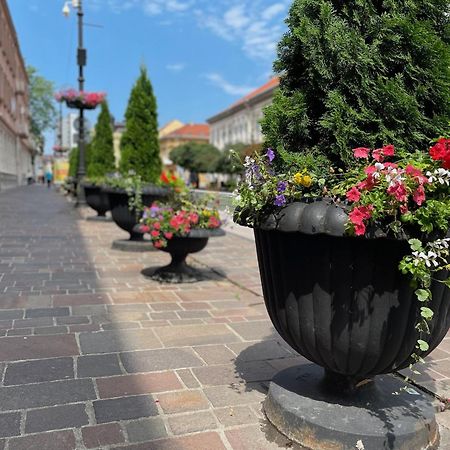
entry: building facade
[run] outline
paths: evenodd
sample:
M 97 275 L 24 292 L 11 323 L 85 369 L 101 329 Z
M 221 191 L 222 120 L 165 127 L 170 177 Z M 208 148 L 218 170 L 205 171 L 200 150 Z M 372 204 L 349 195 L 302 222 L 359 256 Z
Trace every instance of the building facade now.
M 263 142 L 263 136 L 261 130 L 260 121 L 263 116 L 263 111 L 264 107 L 272 103 L 273 96 L 276 89 L 279 85 L 279 78 L 275 77 L 259 88 L 239 100 L 223 111 L 208 119 L 207 121 L 210 126 L 210 143 L 221 150 L 230 145 L 238 143 L 249 144 L 258 144 Z
M 208 124 L 187 124 L 177 128 L 170 132 L 166 133 L 161 137 L 160 133 L 160 153 L 163 165 L 167 167 L 172 165 L 172 161 L 170 159 L 170 154 L 171 150 L 181 145 L 188 143 L 209 143 L 210 135 L 210 128 Z
M 27 178 L 34 176 L 33 170 L 34 146 L 31 140 L 29 125 L 28 86 L 28 79 L 24 62 L 20 50 L 16 33 L 6 0 L 0 0 L 0 191 L 26 183 Z

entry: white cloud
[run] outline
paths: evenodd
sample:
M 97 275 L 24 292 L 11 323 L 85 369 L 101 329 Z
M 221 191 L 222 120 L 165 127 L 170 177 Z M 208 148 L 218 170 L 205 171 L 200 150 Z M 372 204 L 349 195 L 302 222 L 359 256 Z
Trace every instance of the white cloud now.
M 229 82 L 221 75 L 217 73 L 209 73 L 204 75 L 212 84 L 218 87 L 228 94 L 235 96 L 243 96 L 254 90 L 256 88 L 252 87 L 243 85 L 235 85 Z
M 177 63 L 173 64 L 168 64 L 165 68 L 172 72 L 180 72 L 184 70 L 186 66 L 182 63 Z
M 133 8 L 139 8 L 147 15 L 152 17 L 157 16 L 161 17 L 165 23 L 173 23 L 170 21 L 182 17 L 186 20 L 194 20 L 199 27 L 207 29 L 222 39 L 232 42 L 239 46 L 248 57 L 255 59 L 261 59 L 267 61 L 273 60 L 276 46 L 285 28 L 283 24 L 284 17 L 292 0 L 277 0 L 275 3 L 271 0 L 121 0 L 90 0 L 89 6 L 94 9 L 105 7 L 116 13 L 121 13 Z

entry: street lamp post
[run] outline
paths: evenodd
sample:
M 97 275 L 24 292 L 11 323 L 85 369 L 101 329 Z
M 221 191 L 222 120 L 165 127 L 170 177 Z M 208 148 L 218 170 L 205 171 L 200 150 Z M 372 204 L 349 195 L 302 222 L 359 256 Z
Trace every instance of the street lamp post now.
M 82 182 L 86 174 L 85 161 L 85 142 L 84 111 L 83 107 L 80 107 L 79 112 L 79 139 L 78 143 L 79 155 L 79 160 L 77 174 L 77 185 L 78 189 L 77 198 L 77 206 L 85 205 L 86 203 L 85 194 L 82 186 Z M 87 58 L 87 52 L 83 45 L 83 18 L 84 14 L 83 9 L 82 0 L 72 0 L 72 6 L 77 10 L 78 22 L 78 38 L 77 63 L 79 70 L 78 80 L 80 93 L 84 90 L 84 84 L 85 80 L 84 75 L 84 67 L 86 66 Z M 63 9 L 63 14 L 67 17 L 70 13 L 69 2 L 66 2 Z

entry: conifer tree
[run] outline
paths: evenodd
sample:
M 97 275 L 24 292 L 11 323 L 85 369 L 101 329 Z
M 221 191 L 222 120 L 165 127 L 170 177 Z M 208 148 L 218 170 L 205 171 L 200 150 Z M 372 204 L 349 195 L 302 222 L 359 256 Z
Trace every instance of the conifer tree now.
M 131 92 L 125 116 L 126 124 L 126 130 L 123 135 L 121 141 L 121 155 L 120 170 L 123 175 L 127 175 L 131 171 L 138 175 L 146 182 L 157 182 L 161 173 L 162 165 L 160 157 L 157 114 L 157 105 L 152 86 L 145 67 L 141 67 L 140 75 L 135 84 Z
M 90 144 L 89 159 L 89 163 L 87 167 L 87 173 L 88 177 L 103 177 L 107 174 L 115 171 L 115 161 L 113 143 L 113 137 L 112 120 L 107 103 L 103 102 L 101 106 L 101 111 L 99 115 L 95 129 L 95 136 Z
M 383 144 L 391 143 L 406 151 L 427 149 L 430 140 L 444 132 L 450 119 L 450 23 L 448 14 L 450 1 L 444 0 L 294 0 L 287 21 L 288 31 L 279 43 L 278 58 L 273 68 L 281 77 L 281 83 L 272 105 L 266 108 L 262 126 L 267 146 L 282 147 L 289 152 L 313 151 L 326 156 L 333 162 L 343 167 L 352 160 L 352 148 L 362 146 L 375 148 Z

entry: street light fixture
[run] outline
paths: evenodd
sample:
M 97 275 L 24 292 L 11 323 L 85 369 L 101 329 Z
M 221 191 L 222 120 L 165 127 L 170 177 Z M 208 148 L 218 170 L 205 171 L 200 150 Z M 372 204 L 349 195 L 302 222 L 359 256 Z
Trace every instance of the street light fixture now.
M 82 0 L 71 0 L 71 2 L 67 1 L 65 3 L 62 11 L 65 17 L 68 17 L 70 13 L 70 2 L 72 7 L 77 10 L 78 22 L 78 38 L 77 61 L 79 69 L 78 81 L 79 85 L 79 90 L 81 93 L 84 89 L 84 66 L 86 66 L 87 56 L 87 52 L 83 45 L 83 16 L 84 16 L 82 4 Z M 78 144 L 79 152 L 79 161 L 77 173 L 78 194 L 77 197 L 77 206 L 84 205 L 86 204 L 85 195 L 82 183 L 86 173 L 85 168 L 85 138 L 84 109 L 80 106 L 79 113 L 79 140 Z

